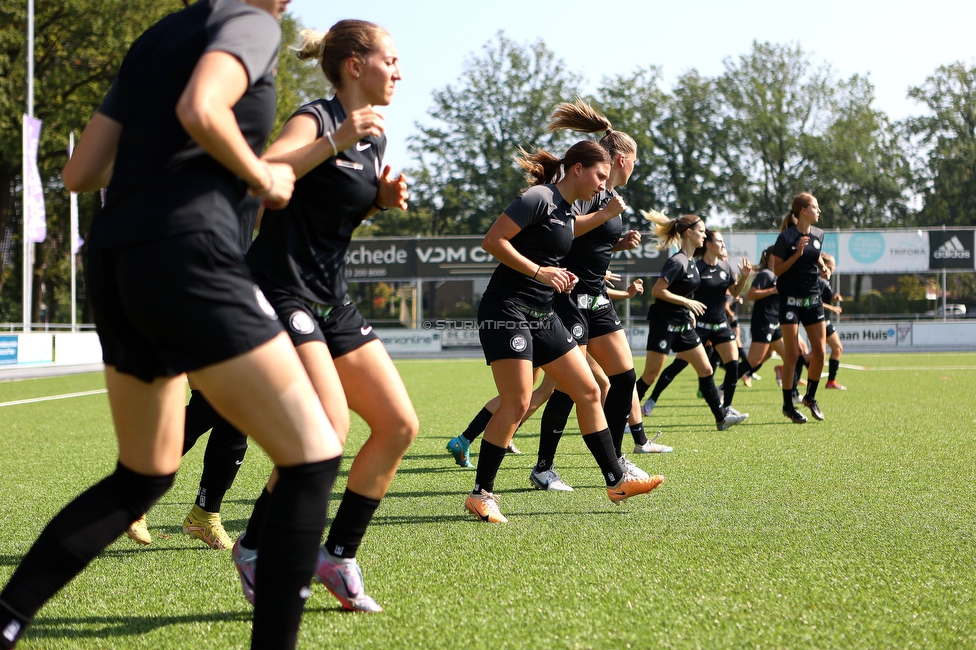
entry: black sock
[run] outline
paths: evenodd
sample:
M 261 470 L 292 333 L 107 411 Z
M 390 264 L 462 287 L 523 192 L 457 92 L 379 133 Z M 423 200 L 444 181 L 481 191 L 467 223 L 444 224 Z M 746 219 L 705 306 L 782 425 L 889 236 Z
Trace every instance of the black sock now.
M 739 360 L 732 360 L 722 365 L 725 371 L 723 400 L 726 407 L 731 406 L 737 384 L 738 370 Z
M 247 438 L 221 417 L 212 429 L 206 448 L 196 504 L 206 511 L 212 513 L 219 513 L 223 497 L 233 484 L 245 456 L 248 447 Z
M 380 504 L 380 500 L 368 498 L 352 491 L 347 488 L 344 494 L 339 507 L 329 531 L 325 547 L 332 555 L 344 558 L 354 558 L 361 543 L 366 530 L 376 510 Z
M 632 369 L 622 373 L 608 377 L 610 385 L 604 405 L 604 413 L 617 456 L 621 455 L 621 449 L 624 433 L 630 413 L 636 377 L 636 372 Z
M 631 424 L 630 428 L 632 436 L 636 445 L 645 445 L 648 441 L 644 428 L 643 423 L 641 422 L 636 424 Z
M 816 394 L 819 384 L 819 380 L 813 380 L 808 378 L 807 388 L 806 395 L 810 400 L 816 400 Z
M 651 399 L 657 402 L 665 389 L 672 383 L 679 373 L 689 365 L 687 361 L 676 358 L 661 374 L 655 385 L 651 395 Z
M 555 454 L 574 404 L 572 398 L 566 393 L 555 389 L 544 409 L 541 422 L 539 450 L 535 470 L 540 473 L 552 468 Z
M 840 365 L 839 359 L 829 359 L 829 368 L 828 381 L 835 381 Z
M 642 376 L 637 379 L 636 383 L 636 387 L 638 398 L 638 400 L 643 400 L 646 393 L 650 385 L 644 382 Z
M 488 409 L 483 407 L 479 413 L 474 418 L 462 434 L 462 436 L 470 442 L 476 440 L 478 436 L 482 434 L 491 418 L 492 414 Z
M 747 359 L 740 357 L 738 364 L 738 368 L 737 377 L 740 379 L 747 374 L 751 374 L 755 369 L 752 368 Z
M 789 388 L 782 388 L 783 398 L 783 405 L 784 409 L 793 409 L 792 395 L 793 397 L 793 390 Z
M 737 348 L 738 358 L 741 360 L 746 358 L 746 354 L 745 356 L 742 346 Z
M 329 460 L 279 468 L 279 479 L 270 500 L 267 516 L 275 525 L 275 534 L 262 535 L 255 577 L 255 599 L 251 649 L 294 648 L 297 643 L 298 630 L 313 574 L 317 564 L 319 546 L 326 523 L 329 498 L 341 461 L 341 456 Z
M 592 433 L 583 435 L 583 439 L 591 453 L 596 460 L 604 477 L 607 486 L 614 486 L 621 480 L 623 473 L 619 463 L 619 458 L 614 451 L 609 429 L 605 429 Z
M 713 346 L 709 348 L 706 348 L 710 350 L 708 357 L 710 363 L 714 374 L 715 370 L 721 363 L 721 357 L 716 348 Z
M 252 513 L 240 543 L 241 547 L 250 550 L 255 550 L 259 548 L 268 506 L 271 498 L 271 494 L 265 486 L 260 495 L 255 502 L 253 508 Z
M 725 417 L 725 411 L 721 404 L 721 399 L 718 391 L 714 383 L 713 374 L 706 377 L 699 377 L 699 387 L 705 400 L 717 421 L 722 421 Z
M 494 482 L 501 464 L 506 454 L 506 449 L 495 445 L 483 439 L 482 438 L 481 447 L 477 458 L 476 479 L 473 494 L 479 494 L 483 490 L 490 493 L 494 491 Z
M 114 472 L 78 496 L 61 510 L 48 524 L 20 563 L 0 595 L 4 607 L 0 609 L 0 634 L 6 635 L 9 622 L 15 618 L 21 623 L 21 630 L 15 633 L 11 627 L 10 636 L 16 638 L 41 607 L 46 602 L 79 573 L 106 547 L 119 537 L 130 524 L 146 512 L 172 486 L 175 475 L 150 476 L 137 473 L 118 463 Z
M 794 391 L 798 387 L 802 374 L 803 369 L 805 365 L 806 365 L 802 355 L 798 357 L 794 370 L 794 374 L 793 385 Z
M 750 369 L 749 372 L 751 375 L 755 375 L 760 369 L 763 365 L 763 362 L 760 362 L 760 363 Z
M 201 391 L 193 390 L 188 404 L 185 409 L 184 443 L 183 448 L 183 456 L 187 453 L 201 436 L 214 427 L 221 417 L 206 400 Z

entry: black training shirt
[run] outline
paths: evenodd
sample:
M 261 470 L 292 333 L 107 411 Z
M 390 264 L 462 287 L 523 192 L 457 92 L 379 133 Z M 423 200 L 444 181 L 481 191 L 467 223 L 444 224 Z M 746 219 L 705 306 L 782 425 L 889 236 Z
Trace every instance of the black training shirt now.
M 727 290 L 736 283 L 736 275 L 728 263 L 718 259 L 715 265 L 708 265 L 703 259 L 696 261 L 701 283 L 695 293 L 695 299 L 703 303 L 706 307 L 705 313 L 699 317 L 700 321 L 708 323 L 721 323 L 727 321 L 726 304 Z
M 669 291 L 676 295 L 687 298 L 693 298 L 696 290 L 700 284 L 700 279 L 697 266 L 694 260 L 690 260 L 682 251 L 678 251 L 668 259 L 663 268 L 660 277 L 667 282 Z M 649 309 L 648 320 L 660 320 L 666 323 L 675 325 L 690 324 L 692 320 L 692 312 L 687 308 L 671 302 L 660 299 L 656 299 Z
M 575 292 L 596 295 L 602 294 L 605 290 L 605 273 L 609 266 L 614 246 L 620 238 L 622 231 L 622 218 L 618 215 L 586 233 L 575 238 L 569 252 L 562 262 L 565 267 L 580 278 Z M 611 190 L 604 190 L 591 200 L 574 202 L 574 209 L 578 215 L 587 215 L 603 209 L 616 194 Z
M 777 285 L 780 294 L 795 297 L 805 297 L 818 294 L 819 288 L 818 281 L 819 277 L 818 261 L 822 251 L 824 232 L 819 228 L 811 227 L 809 234 L 810 240 L 804 248 L 803 253 L 787 271 L 778 276 Z M 781 260 L 785 260 L 793 256 L 797 249 L 797 243 L 801 237 L 805 236 L 798 231 L 794 225 L 780 233 L 772 249 L 772 254 Z
M 755 301 L 753 309 L 753 319 L 759 316 L 768 322 L 773 323 L 779 323 L 780 295 L 777 293 Z M 769 289 L 775 287 L 777 278 L 772 270 L 768 268 L 760 271 L 751 286 L 757 289 Z
M 823 305 L 831 305 L 833 301 L 833 297 L 834 293 L 829 282 L 826 279 L 818 277 L 819 289 Z
M 251 270 L 288 290 L 309 300 L 326 305 L 341 305 L 348 289 L 345 259 L 353 231 L 365 218 L 375 202 L 386 144 L 385 136 L 378 138 L 370 136 L 361 140 L 354 146 L 324 161 L 296 182 L 293 198 L 284 210 L 265 212 L 260 231 L 247 257 Z M 305 114 L 312 116 L 318 124 L 318 138 L 328 132 L 335 132 L 346 118 L 346 113 L 337 97 L 328 100 L 320 99 L 303 106 L 294 115 Z
M 122 125 L 112 177 L 108 187 L 104 209 L 94 220 L 88 244 L 94 249 L 162 239 L 173 235 L 202 230 L 213 231 L 236 245 L 240 233 L 238 208 L 246 189 L 245 183 L 203 151 L 178 123 L 175 108 L 201 55 L 212 50 L 226 52 L 237 58 L 247 71 L 249 87 L 233 109 L 240 128 L 252 150 L 259 155 L 273 124 L 275 108 L 274 70 L 280 38 L 280 26 L 270 13 L 234 0 L 200 0 L 189 7 L 167 17 L 147 30 L 131 47 L 107 96 L 98 111 Z
M 573 208 L 560 194 L 554 184 L 545 184 L 532 187 L 507 207 L 504 213 L 522 228 L 510 241 L 516 251 L 539 266 L 557 266 L 569 251 L 573 243 L 575 218 Z M 485 295 L 494 294 L 533 310 L 548 312 L 552 310 L 554 288 L 500 263 L 491 276 Z

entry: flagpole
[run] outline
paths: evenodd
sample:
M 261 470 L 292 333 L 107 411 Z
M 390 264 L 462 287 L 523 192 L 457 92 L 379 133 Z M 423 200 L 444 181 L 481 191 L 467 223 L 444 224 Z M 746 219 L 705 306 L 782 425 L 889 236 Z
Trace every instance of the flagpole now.
M 71 191 L 69 200 L 70 210 L 70 240 L 69 248 L 71 275 L 71 332 L 77 331 L 76 315 L 77 289 L 76 285 L 77 263 L 78 219 L 78 207 L 77 194 Z M 68 158 L 70 159 L 73 153 L 74 145 L 74 137 L 73 132 L 69 132 L 69 137 Z
M 31 328 L 32 314 L 32 286 L 33 246 L 28 233 L 27 205 L 28 201 L 28 186 L 27 182 L 28 168 L 28 131 L 27 120 L 24 120 L 23 131 L 22 183 L 23 193 L 22 209 L 23 219 L 23 288 L 22 292 L 23 312 L 23 332 L 29 332 Z M 27 0 L 27 42 L 28 48 L 27 71 L 27 117 L 34 118 L 34 0 Z

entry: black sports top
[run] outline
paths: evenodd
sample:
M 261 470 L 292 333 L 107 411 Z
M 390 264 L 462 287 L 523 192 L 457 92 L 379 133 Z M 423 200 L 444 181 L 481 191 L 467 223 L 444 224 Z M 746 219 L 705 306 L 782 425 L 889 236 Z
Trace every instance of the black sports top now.
M 233 109 L 240 128 L 252 150 L 259 155 L 273 124 L 276 103 L 273 72 L 280 40 L 280 27 L 270 13 L 234 0 L 201 0 L 153 25 L 133 43 L 108 94 L 98 111 L 121 124 L 122 128 L 104 208 L 94 220 L 89 238 L 89 247 L 97 249 L 157 240 L 183 233 L 205 230 L 215 232 L 236 247 L 240 236 L 238 209 L 247 185 L 209 155 L 187 134 L 177 119 L 175 107 L 203 53 L 220 50 L 236 57 L 247 71 L 249 87 Z
M 778 276 L 777 286 L 781 295 L 796 297 L 805 297 L 815 295 L 819 292 L 819 286 L 817 281 L 819 277 L 818 261 L 822 251 L 824 232 L 819 228 L 811 227 L 809 235 L 811 239 L 804 248 L 803 253 L 787 271 Z M 781 260 L 785 260 L 793 256 L 797 249 L 797 243 L 801 237 L 805 236 L 798 231 L 794 225 L 780 233 L 772 249 L 772 254 Z
M 687 298 L 693 298 L 696 290 L 699 286 L 701 281 L 696 263 L 688 258 L 682 251 L 680 249 L 666 261 L 660 277 L 668 283 L 668 290 L 675 295 Z M 649 309 L 648 321 L 659 320 L 669 324 L 680 325 L 692 323 L 692 313 L 688 308 L 660 299 L 656 299 Z
M 710 266 L 701 258 L 696 263 L 700 278 L 701 284 L 695 292 L 695 299 L 703 303 L 706 307 L 706 312 L 697 319 L 702 322 L 715 324 L 727 322 L 726 303 L 727 290 L 736 283 L 736 275 L 727 262 L 718 259 L 715 265 Z
M 753 309 L 753 321 L 758 317 L 770 323 L 779 323 L 780 294 L 776 293 L 755 301 Z M 771 269 L 767 268 L 760 271 L 751 286 L 757 289 L 769 289 L 777 286 L 775 274 Z
M 292 199 L 284 210 L 267 211 L 263 218 L 261 229 L 246 259 L 253 272 L 308 300 L 327 305 L 342 305 L 347 292 L 346 255 L 353 231 L 365 218 L 375 202 L 386 144 L 385 136 L 378 138 L 370 136 L 359 141 L 355 146 L 325 160 L 296 182 Z M 327 100 L 321 99 L 302 106 L 294 115 L 310 114 L 318 123 L 318 138 L 328 132 L 335 132 L 346 118 L 346 113 L 337 97 Z
M 573 244 L 575 219 L 573 206 L 562 197 L 554 184 L 545 184 L 531 187 L 506 208 L 504 213 L 522 228 L 510 241 L 516 251 L 539 266 L 557 266 L 570 250 Z M 542 312 L 551 312 L 554 288 L 500 263 L 491 276 L 485 295 L 494 294 L 529 309 Z
M 819 292 L 821 296 L 822 304 L 827 305 L 832 305 L 834 293 L 830 284 L 825 278 L 818 278 L 819 288 Z
M 621 217 L 617 216 L 584 234 L 575 238 L 569 252 L 562 262 L 565 267 L 579 277 L 579 281 L 573 293 L 583 293 L 591 295 L 600 295 L 606 290 L 605 277 L 612 255 L 612 249 L 621 236 L 623 226 Z M 589 201 L 578 201 L 574 203 L 574 209 L 578 215 L 586 215 L 603 209 L 616 194 L 613 190 L 605 190 Z

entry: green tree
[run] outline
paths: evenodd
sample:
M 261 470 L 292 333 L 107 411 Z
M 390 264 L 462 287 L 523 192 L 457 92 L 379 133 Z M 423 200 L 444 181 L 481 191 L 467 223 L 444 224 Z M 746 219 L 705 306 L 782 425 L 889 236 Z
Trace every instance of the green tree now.
M 732 182 L 727 193 L 726 209 L 740 215 L 739 223 L 746 227 L 769 228 L 777 226 L 787 210 L 792 196 L 809 188 L 812 180 L 811 149 L 830 124 L 831 74 L 827 66 L 815 67 L 799 46 L 780 45 L 754 42 L 751 52 L 736 59 L 726 59 L 724 73 L 717 82 L 726 114 L 724 127 L 731 140 L 728 161 Z
M 916 172 L 918 180 L 917 189 L 923 200 L 923 206 L 917 217 L 917 225 L 945 225 L 968 226 L 976 225 L 976 68 L 958 62 L 940 68 L 920 86 L 911 88 L 908 96 L 924 104 L 931 111 L 931 115 L 910 119 L 907 123 L 909 131 L 916 139 L 918 146 Z
M 667 198 L 670 192 L 653 126 L 661 119 L 661 107 L 666 98 L 660 87 L 661 75 L 659 68 L 652 66 L 647 68 L 639 68 L 632 73 L 604 79 L 597 91 L 594 103 L 610 120 L 614 129 L 624 132 L 634 138 L 638 148 L 637 156 L 638 161 L 627 187 L 621 189 L 621 194 L 635 211 L 623 215 L 628 228 L 646 228 L 646 224 L 639 216 L 638 209 L 662 209 L 667 207 Z
M 552 109 L 558 102 L 570 100 L 577 94 L 579 79 L 565 70 L 565 65 L 540 41 L 530 45 L 520 45 L 499 32 L 496 38 L 484 45 L 480 56 L 468 58 L 459 81 L 433 93 L 433 106 L 428 112 L 433 125 L 417 124 L 420 134 L 411 138 L 410 149 L 420 167 L 408 173 L 412 180 L 413 207 L 430 218 L 425 231 L 429 234 L 483 233 L 526 186 L 524 175 L 515 163 L 518 146 L 531 150 L 540 147 L 555 151 L 565 138 L 546 135 L 544 128 Z
M 905 224 L 909 216 L 907 190 L 911 185 L 911 175 L 904 140 L 882 111 L 873 110 L 874 88 L 866 78 L 857 75 L 837 85 L 831 99 L 831 121 L 822 138 L 811 140 L 812 181 L 809 187 L 817 196 L 823 212 L 822 227 L 853 228 L 874 228 Z

